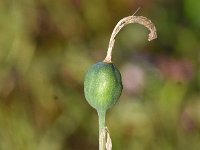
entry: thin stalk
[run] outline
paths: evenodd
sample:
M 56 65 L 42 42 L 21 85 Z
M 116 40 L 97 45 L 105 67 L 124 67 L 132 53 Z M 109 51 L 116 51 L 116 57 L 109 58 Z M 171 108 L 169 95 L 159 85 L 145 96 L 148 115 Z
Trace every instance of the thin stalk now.
M 99 150 L 106 150 L 106 143 L 105 128 L 106 128 L 105 123 L 106 111 L 98 111 L 99 123 Z

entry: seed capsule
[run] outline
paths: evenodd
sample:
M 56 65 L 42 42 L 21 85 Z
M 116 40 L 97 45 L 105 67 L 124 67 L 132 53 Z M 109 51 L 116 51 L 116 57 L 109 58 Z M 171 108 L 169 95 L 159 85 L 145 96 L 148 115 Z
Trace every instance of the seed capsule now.
M 105 111 L 116 103 L 120 96 L 123 88 L 121 79 L 121 75 L 118 69 L 111 63 L 101 62 L 99 62 L 91 66 L 86 75 L 84 82 L 84 91 L 86 99 L 90 105 L 96 109 L 98 111 Z

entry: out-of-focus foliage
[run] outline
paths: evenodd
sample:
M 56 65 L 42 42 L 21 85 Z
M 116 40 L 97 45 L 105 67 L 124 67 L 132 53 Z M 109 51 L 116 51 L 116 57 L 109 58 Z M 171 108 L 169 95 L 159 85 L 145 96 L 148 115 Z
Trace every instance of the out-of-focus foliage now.
M 104 59 L 110 35 L 114 26 L 121 18 L 133 14 L 138 7 L 143 6 L 136 15 L 144 15 L 153 21 L 157 27 L 158 37 L 155 41 L 147 42 L 147 31 L 144 27 L 137 25 L 130 25 L 121 31 L 117 38 L 113 54 L 113 61 L 121 71 L 124 84 L 123 93 L 118 104 L 108 112 L 107 124 L 110 130 L 113 141 L 113 150 L 195 150 L 200 149 L 200 32 L 200 4 L 199 0 L 120 0 L 4 0 L 0 0 L 0 150 L 91 150 L 98 149 L 98 122 L 96 112 L 86 102 L 83 93 L 83 82 L 84 76 L 89 66 Z

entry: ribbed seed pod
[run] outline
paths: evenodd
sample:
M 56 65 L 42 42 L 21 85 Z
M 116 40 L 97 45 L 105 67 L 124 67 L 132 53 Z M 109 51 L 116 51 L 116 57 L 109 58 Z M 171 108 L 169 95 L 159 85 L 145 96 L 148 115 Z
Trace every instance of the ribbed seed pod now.
M 90 105 L 98 111 L 105 111 L 116 103 L 120 96 L 122 91 L 123 86 L 122 85 L 121 75 L 118 69 L 111 63 L 101 62 L 99 62 L 95 64 L 91 66 L 91 67 L 88 71 L 85 77 L 84 86 L 84 91 L 86 99 Z

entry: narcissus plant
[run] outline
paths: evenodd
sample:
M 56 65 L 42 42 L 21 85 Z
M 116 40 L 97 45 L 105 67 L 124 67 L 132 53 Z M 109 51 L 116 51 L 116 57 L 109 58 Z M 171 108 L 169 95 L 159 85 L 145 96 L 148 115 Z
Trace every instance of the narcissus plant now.
M 156 29 L 153 23 L 148 19 L 142 16 L 136 16 L 132 15 L 124 18 L 119 21 L 115 27 L 112 33 L 110 40 L 106 57 L 102 62 L 99 62 L 91 66 L 86 74 L 84 82 L 84 91 L 85 97 L 87 101 L 92 107 L 96 109 L 98 114 L 99 120 L 99 150 L 111 150 L 112 148 L 112 144 L 110 136 L 107 128 L 105 123 L 106 111 L 114 105 L 118 100 L 121 94 L 123 88 L 121 76 L 120 72 L 117 68 L 112 62 L 112 50 L 114 46 L 115 40 L 115 38 L 119 31 L 125 26 L 131 23 L 137 23 L 142 25 L 148 28 L 150 31 L 148 39 L 150 41 L 156 38 L 157 38 Z

